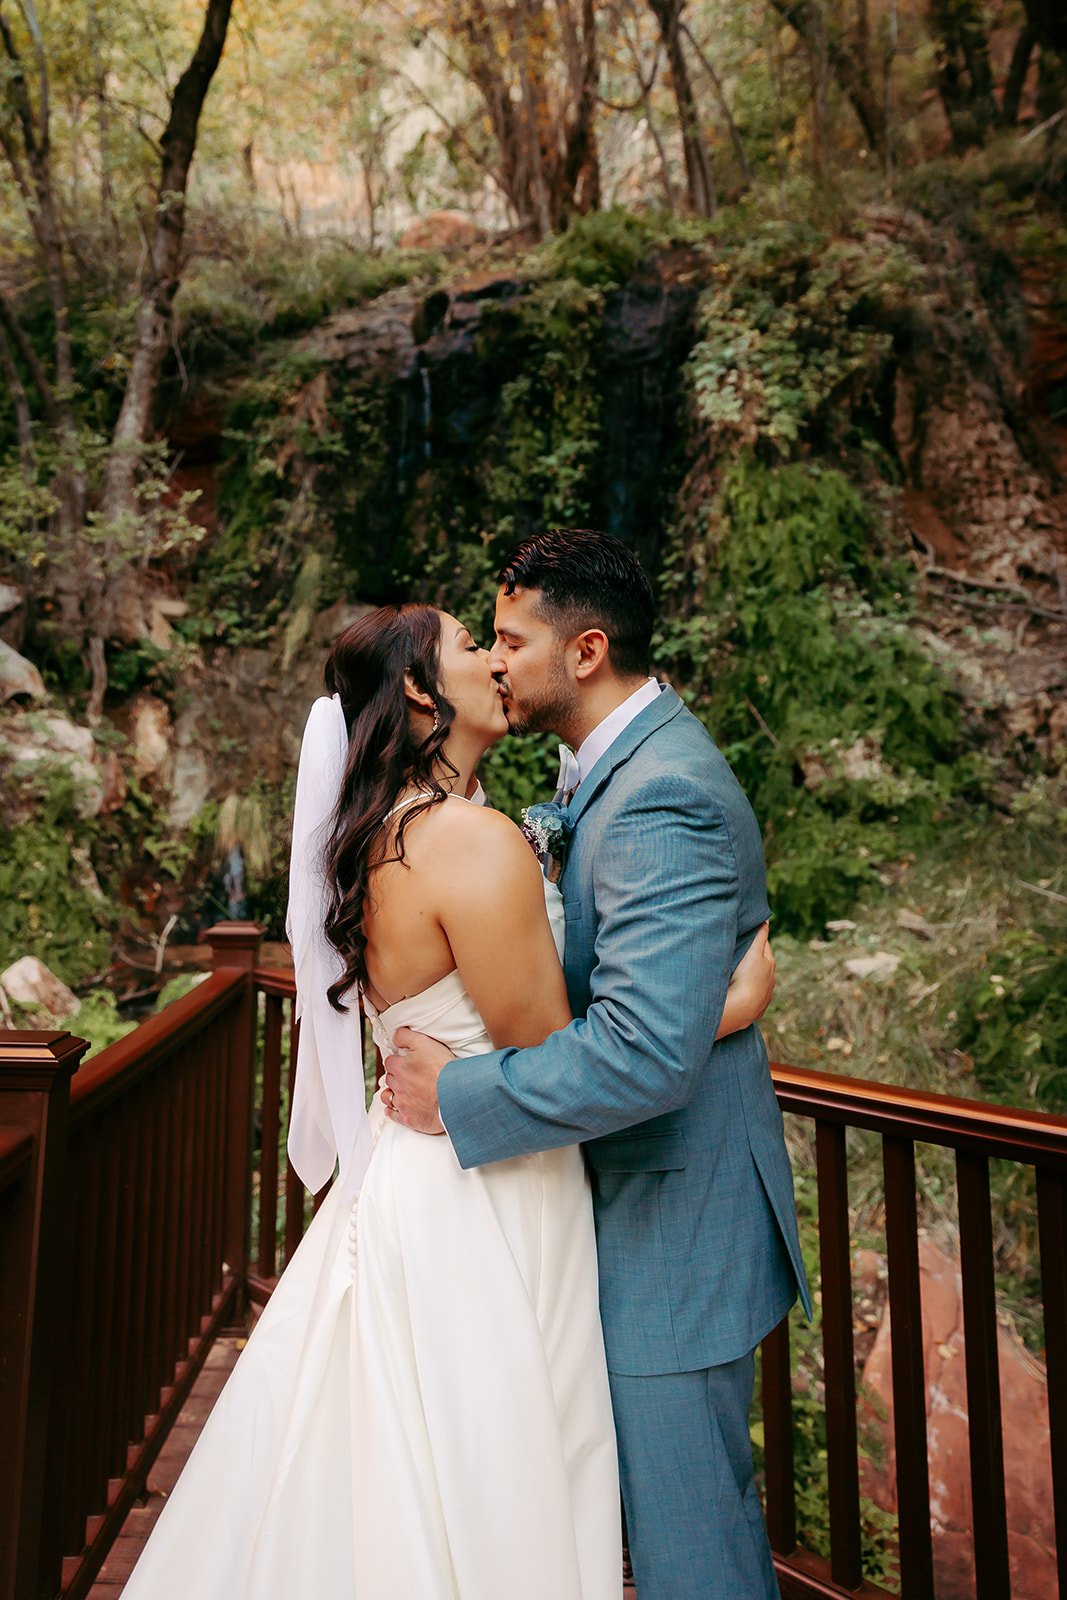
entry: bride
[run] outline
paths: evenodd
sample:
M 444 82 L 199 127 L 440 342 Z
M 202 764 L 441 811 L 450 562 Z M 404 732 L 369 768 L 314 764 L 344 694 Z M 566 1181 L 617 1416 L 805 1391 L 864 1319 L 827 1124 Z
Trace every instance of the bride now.
M 401 1024 L 437 1037 L 459 1055 L 537 1043 L 570 1020 L 562 969 L 563 905 L 516 826 L 481 802 L 475 767 L 508 726 L 486 654 L 457 619 L 428 605 L 399 605 L 368 613 L 339 636 L 326 662 L 327 697 L 312 706 L 300 755 L 289 910 L 302 1027 L 288 1151 L 308 1188 L 334 1184 L 262 1315 L 124 1592 L 125 1600 L 563 1600 L 619 1600 L 622 1591 L 617 1460 L 597 1302 L 596 1251 L 582 1152 L 573 1146 L 462 1172 L 447 1137 L 426 1138 L 385 1117 L 379 1094 L 364 1112 L 360 1000 L 383 1055 Z M 758 940 L 731 984 L 720 1034 L 749 1025 L 767 1005 L 769 968 Z

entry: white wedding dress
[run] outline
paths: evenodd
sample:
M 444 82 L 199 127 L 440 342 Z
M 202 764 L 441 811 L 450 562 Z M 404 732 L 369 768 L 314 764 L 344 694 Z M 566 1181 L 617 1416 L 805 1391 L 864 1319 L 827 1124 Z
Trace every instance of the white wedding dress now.
M 423 1137 L 388 1120 L 376 1095 L 371 1113 L 376 1142 L 361 1188 L 336 1181 L 252 1333 L 124 1592 L 124 1600 L 620 1600 L 622 1588 L 617 1463 L 597 1298 L 597 1270 L 590 1198 L 580 1150 L 570 1147 L 463 1172 L 447 1137 Z M 394 1029 L 407 1024 L 440 1039 L 459 1057 L 492 1049 L 481 1019 L 456 972 L 371 1018 L 376 1043 L 388 1054 Z M 545 884 L 557 947 L 562 945 L 562 906 L 555 886 Z M 353 1061 L 353 1094 L 362 1092 L 361 1064 Z

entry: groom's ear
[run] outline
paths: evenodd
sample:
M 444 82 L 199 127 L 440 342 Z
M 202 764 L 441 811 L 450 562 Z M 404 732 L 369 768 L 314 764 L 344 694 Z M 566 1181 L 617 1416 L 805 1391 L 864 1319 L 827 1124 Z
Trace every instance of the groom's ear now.
M 604 664 L 609 660 L 609 643 L 607 635 L 600 629 L 590 628 L 575 637 L 573 647 L 577 649 L 576 676 L 580 682 L 587 680 L 603 668 Z

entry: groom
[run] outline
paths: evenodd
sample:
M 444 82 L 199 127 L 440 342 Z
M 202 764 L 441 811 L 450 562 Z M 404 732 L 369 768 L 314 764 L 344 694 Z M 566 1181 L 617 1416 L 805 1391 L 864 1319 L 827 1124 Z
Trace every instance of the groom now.
M 797 1236 L 791 1173 L 764 1044 L 756 1026 L 714 1042 L 731 973 L 768 913 L 761 842 L 754 815 L 722 755 L 673 690 L 647 677 L 654 608 L 649 581 L 630 549 L 602 533 L 560 528 L 524 541 L 502 569 L 492 661 L 512 731 L 552 730 L 577 748 L 562 780 L 572 827 L 561 881 L 566 913 L 565 973 L 574 1022 L 538 1047 L 454 1060 L 438 1043 L 401 1029 L 385 1069 L 398 1119 L 426 1133 L 447 1130 L 463 1168 L 581 1141 L 591 1170 L 598 1241 L 601 1308 L 616 1423 L 630 1550 L 640 1600 L 769 1600 L 778 1593 L 753 1474 L 749 1432 L 755 1346 L 807 1289 Z

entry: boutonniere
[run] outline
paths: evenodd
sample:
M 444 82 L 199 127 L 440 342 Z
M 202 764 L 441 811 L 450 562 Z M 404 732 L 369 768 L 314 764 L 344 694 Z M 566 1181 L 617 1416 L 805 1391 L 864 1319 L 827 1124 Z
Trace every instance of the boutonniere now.
M 574 825 L 574 820 L 568 808 L 557 801 L 548 801 L 525 808 L 522 813 L 521 832 L 540 860 L 549 880 L 554 883 L 558 881 L 564 865 L 569 841 Z

